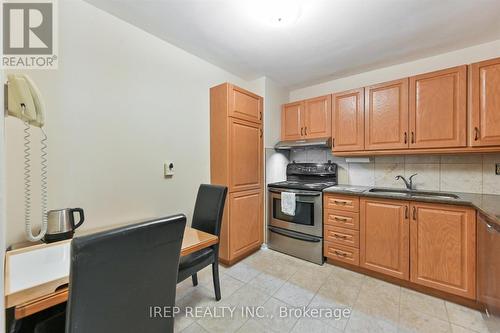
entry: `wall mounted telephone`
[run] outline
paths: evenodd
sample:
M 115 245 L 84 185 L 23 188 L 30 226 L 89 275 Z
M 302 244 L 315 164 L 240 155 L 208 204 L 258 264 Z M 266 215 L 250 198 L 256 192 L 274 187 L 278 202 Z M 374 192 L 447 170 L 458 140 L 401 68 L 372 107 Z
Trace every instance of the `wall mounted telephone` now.
M 44 124 L 44 107 L 40 92 L 32 81 L 28 76 L 19 74 L 12 74 L 7 76 L 8 81 L 6 85 L 6 110 L 8 115 L 16 117 L 23 121 L 25 125 L 24 134 L 24 184 L 25 206 L 25 219 L 26 235 L 29 241 L 36 241 L 40 240 L 44 237 L 47 229 L 47 137 L 43 128 Z M 31 126 L 38 127 L 42 131 L 41 148 L 41 199 L 42 221 L 41 229 L 38 235 L 33 235 L 31 224 L 31 144 L 30 135 Z

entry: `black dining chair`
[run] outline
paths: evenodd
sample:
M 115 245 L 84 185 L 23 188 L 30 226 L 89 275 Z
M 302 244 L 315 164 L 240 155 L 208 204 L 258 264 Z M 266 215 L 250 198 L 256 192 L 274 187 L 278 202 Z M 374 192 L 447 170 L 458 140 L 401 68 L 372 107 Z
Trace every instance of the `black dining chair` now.
M 215 235 L 219 237 L 220 233 L 225 202 L 227 194 L 227 187 L 223 186 L 202 184 L 199 188 L 196 200 L 191 227 L 195 229 Z M 216 301 L 221 299 L 218 256 L 219 248 L 219 242 L 215 245 L 208 247 L 186 256 L 181 257 L 179 265 L 178 283 L 191 276 L 194 287 L 198 284 L 197 272 L 211 264 Z
M 160 316 L 156 309 L 160 308 L 163 315 L 165 309 L 172 310 L 175 304 L 175 298 L 179 260 L 186 219 L 185 215 L 175 215 L 86 236 L 73 239 L 71 246 L 71 262 L 69 284 L 69 298 L 65 316 L 53 317 L 35 328 L 35 333 L 90 333 L 108 333 L 112 332 L 129 333 L 145 332 L 152 333 L 173 332 L 174 320 L 173 316 Z M 64 326 L 66 330 L 59 330 Z

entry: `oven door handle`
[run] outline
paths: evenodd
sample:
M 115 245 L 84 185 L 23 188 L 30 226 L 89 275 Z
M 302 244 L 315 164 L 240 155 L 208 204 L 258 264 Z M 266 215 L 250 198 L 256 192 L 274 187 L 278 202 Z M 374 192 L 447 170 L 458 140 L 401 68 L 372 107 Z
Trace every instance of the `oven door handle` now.
M 276 194 L 280 194 L 283 192 L 289 192 L 294 193 L 298 196 L 320 196 L 321 194 L 321 192 L 317 193 L 311 192 L 298 192 L 294 191 L 282 190 L 269 189 L 269 192 L 276 193 Z
M 321 239 L 319 238 L 303 235 L 293 232 L 287 231 L 285 230 L 272 227 L 268 227 L 269 231 L 286 237 L 293 238 L 299 240 L 316 243 L 321 241 Z

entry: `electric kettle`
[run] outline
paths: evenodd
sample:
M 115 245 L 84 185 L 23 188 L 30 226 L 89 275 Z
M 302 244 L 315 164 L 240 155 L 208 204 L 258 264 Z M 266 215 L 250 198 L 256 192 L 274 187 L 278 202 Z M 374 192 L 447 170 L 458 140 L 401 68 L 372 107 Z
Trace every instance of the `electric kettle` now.
M 48 215 L 47 230 L 44 240 L 47 243 L 68 239 L 72 238 L 75 230 L 84 222 L 84 212 L 82 208 L 67 208 L 61 209 L 48 211 Z M 79 221 L 75 223 L 75 213 L 78 213 Z

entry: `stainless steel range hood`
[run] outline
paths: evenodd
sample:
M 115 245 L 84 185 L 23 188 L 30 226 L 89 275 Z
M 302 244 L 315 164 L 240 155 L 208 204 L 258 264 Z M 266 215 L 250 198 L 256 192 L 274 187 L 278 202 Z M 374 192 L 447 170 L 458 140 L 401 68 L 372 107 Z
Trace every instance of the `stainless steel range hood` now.
M 298 148 L 304 148 L 308 147 L 315 148 L 331 148 L 331 138 L 326 138 L 305 139 L 295 140 L 291 140 L 281 141 L 276 144 L 275 147 L 276 150 L 288 150 Z

